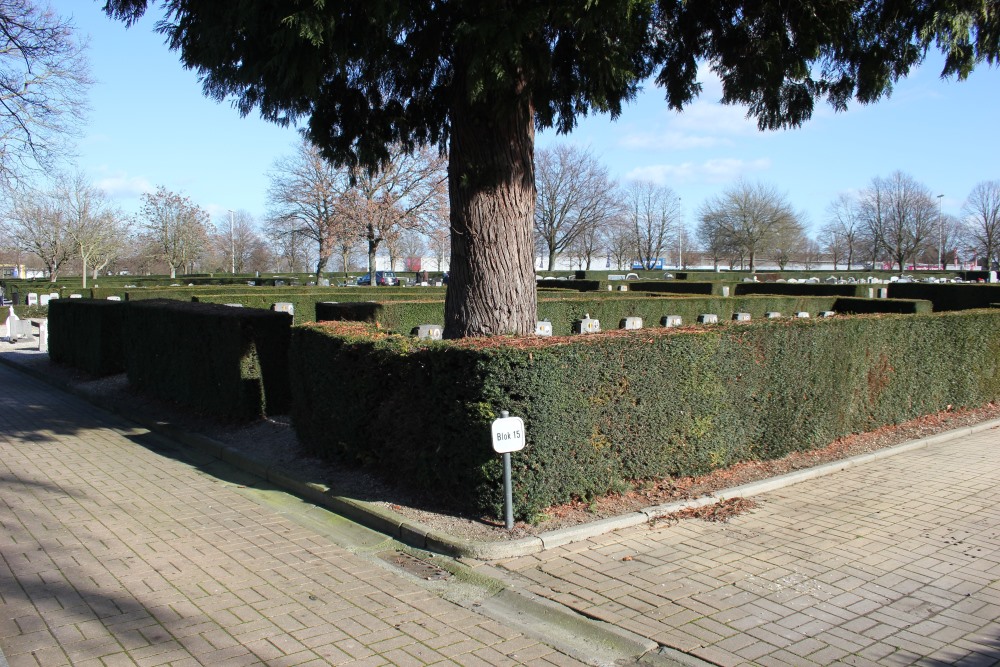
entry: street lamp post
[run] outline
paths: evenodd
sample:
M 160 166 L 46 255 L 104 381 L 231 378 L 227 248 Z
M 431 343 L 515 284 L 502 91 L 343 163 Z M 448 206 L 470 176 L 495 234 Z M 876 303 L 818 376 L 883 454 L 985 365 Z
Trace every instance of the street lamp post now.
M 944 254 L 944 232 L 943 228 L 942 203 L 943 194 L 937 195 L 939 207 L 939 260 L 938 264 L 940 269 L 943 270 L 944 268 L 943 258 Z
M 235 276 L 235 247 L 234 224 L 234 210 L 228 210 L 230 217 L 230 230 L 231 252 L 231 273 Z

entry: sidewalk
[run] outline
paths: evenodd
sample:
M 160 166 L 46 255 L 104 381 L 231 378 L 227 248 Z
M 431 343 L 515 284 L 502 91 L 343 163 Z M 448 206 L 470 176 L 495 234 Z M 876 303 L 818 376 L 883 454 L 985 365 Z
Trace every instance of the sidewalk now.
M 994 508 L 1000 473 L 1000 426 L 987 424 L 954 437 L 912 444 L 853 465 L 835 464 L 810 481 L 775 480 L 751 490 L 759 507 L 724 524 L 658 521 L 642 515 L 617 522 L 615 532 L 601 534 L 599 525 L 542 538 L 543 545 L 507 545 L 509 552 L 457 560 L 505 591 L 476 601 L 481 611 L 509 598 L 548 600 L 582 622 L 571 630 L 581 637 L 609 629 L 634 640 L 631 665 L 688 660 L 667 650 L 676 649 L 717 665 L 1000 665 L 1000 511 Z M 164 628 L 162 643 L 181 649 L 176 662 L 136 662 L 126 641 L 134 638 L 102 625 L 125 654 L 102 662 L 45 662 L 39 664 L 229 664 L 334 664 L 295 633 L 320 641 L 334 632 L 333 648 L 350 655 L 337 641 L 357 642 L 369 664 L 578 664 L 529 637 L 556 633 L 554 606 L 526 623 L 523 609 L 516 609 L 507 622 L 490 621 L 448 602 L 411 581 L 264 510 L 241 484 L 155 454 L 164 444 L 146 431 L 108 417 L 77 400 L 38 385 L 27 404 L 50 407 L 18 412 L 0 399 L 0 426 L 8 436 L 0 442 L 0 497 L 22 522 L 9 529 L 7 508 L 0 504 L 0 554 L 28 568 L 19 576 L 42 580 L 8 591 L 9 573 L 0 574 L 2 610 L 36 590 L 64 605 L 61 587 L 71 588 L 71 605 L 107 586 L 125 588 L 110 618 L 136 612 L 142 620 Z M 0 620 L 0 644 L 13 664 L 28 664 L 29 636 L 65 647 L 48 620 L 49 602 L 34 602 L 13 626 Z M 223 620 L 232 608 L 214 611 L 215 587 L 223 598 L 260 615 L 239 622 L 269 623 L 265 644 L 249 644 Z M 459 619 L 458 645 L 475 647 L 453 656 L 423 637 L 427 627 L 442 634 L 441 618 Z M 236 576 L 265 576 L 266 599 L 244 600 L 229 587 Z M 344 608 L 386 624 L 385 614 L 420 619 L 413 625 L 337 625 Z M 280 638 L 294 640 L 315 654 L 258 654 L 259 645 L 273 648 Z M 420 527 L 396 522 L 387 514 L 368 517 L 372 524 L 420 538 Z M 216 631 L 249 650 L 230 663 L 217 651 L 241 649 L 210 642 Z M 186 640 L 184 619 L 154 615 L 165 604 L 175 613 L 192 616 L 198 639 Z M 367 601 L 375 587 L 379 607 L 373 612 L 341 589 L 348 580 Z M 269 620 L 271 604 L 305 625 L 287 627 Z M 385 653 L 379 631 L 390 632 L 408 653 Z M 570 652 L 588 664 L 612 664 L 585 650 Z M 169 587 L 180 601 L 159 603 L 154 595 Z M 0 383 L 28 386 L 0 367 Z M 318 615 L 311 597 L 337 608 Z M 117 529 L 102 518 L 109 509 L 123 524 Z M 59 583 L 82 570 L 84 584 Z M 329 563 L 335 564 L 337 584 L 324 577 Z M 296 553 L 294 571 L 277 563 Z M 69 535 L 51 533 L 61 518 Z M 517 619 L 535 633 L 511 630 Z M 369 511 L 360 503 L 346 508 L 355 514 Z M 193 571 L 196 584 L 176 583 Z M 530 647 L 503 652 L 512 642 Z M 139 578 L 137 593 L 124 583 Z M 145 649 L 158 644 L 142 634 Z M 430 536 L 448 547 L 448 536 Z M 99 565 L 96 578 L 84 566 Z
M 530 590 L 583 613 L 720 665 L 997 665 L 1000 659 L 1000 431 L 997 426 L 975 435 L 900 455 L 758 496 L 758 508 L 723 525 L 694 521 L 636 527 L 502 563 L 502 567 L 531 582 Z
M 239 478 L 207 474 L 168 441 L 7 368 L 0 370 L 0 521 L 0 648 L 11 666 L 210 665 L 214 667 L 252 665 L 576 665 L 581 663 L 518 631 L 450 602 L 385 561 L 335 545 L 324 532 L 324 519 L 314 518 L 318 531 L 290 519 L 291 510 L 261 501 L 262 492 L 247 488 Z M 397 545 L 378 535 L 362 547 L 372 554 L 395 554 Z

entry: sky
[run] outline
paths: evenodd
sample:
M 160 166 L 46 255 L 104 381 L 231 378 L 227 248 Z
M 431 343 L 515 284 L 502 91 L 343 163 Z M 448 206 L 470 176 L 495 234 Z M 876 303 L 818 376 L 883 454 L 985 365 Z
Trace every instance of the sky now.
M 940 79 L 940 59 L 932 58 L 897 84 L 891 97 L 870 106 L 852 104 L 847 112 L 837 113 L 821 103 L 803 128 L 761 133 L 742 107 L 720 105 L 721 87 L 706 69 L 703 73 L 704 93 L 680 114 L 668 110 L 661 91 L 651 85 L 614 121 L 605 115 L 585 117 L 568 137 L 547 129 L 536 136 L 537 149 L 568 142 L 591 151 L 620 183 L 646 179 L 671 188 L 679 196 L 686 225 L 694 228 L 698 206 L 741 179 L 768 184 L 784 193 L 812 231 L 826 222 L 828 205 L 840 194 L 860 191 L 875 178 L 902 171 L 928 187 L 938 199 L 943 213 L 959 216 L 965 198 L 979 181 L 1000 180 L 1000 138 L 996 119 L 1000 110 L 1000 71 L 983 66 L 963 82 Z M 141 195 L 160 186 L 187 196 L 210 213 L 217 224 L 228 224 L 228 210 L 244 210 L 261 220 L 267 214 L 266 193 L 275 161 L 292 154 L 299 139 L 295 128 L 283 128 L 260 119 L 255 112 L 244 118 L 227 102 L 218 103 L 204 96 L 196 73 L 185 68 L 154 31 L 156 16 L 147 16 L 130 29 L 105 17 L 98 1 L 85 0 L 51 0 L 55 12 L 72 18 L 79 31 L 89 39 L 88 53 L 94 84 L 90 91 L 90 113 L 79 140 L 74 166 L 102 188 L 127 212 L 138 211 Z

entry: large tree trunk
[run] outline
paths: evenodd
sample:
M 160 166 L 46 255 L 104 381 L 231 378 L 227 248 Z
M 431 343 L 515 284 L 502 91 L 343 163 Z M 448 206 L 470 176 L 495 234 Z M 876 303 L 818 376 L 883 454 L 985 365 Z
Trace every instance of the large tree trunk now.
M 533 228 L 535 197 L 533 153 L 534 143 L 533 111 L 529 101 L 488 100 L 470 104 L 465 90 L 457 90 L 451 118 L 449 178 L 451 237 L 451 262 L 446 304 L 444 336 L 450 338 L 509 334 L 526 335 L 533 332 L 536 320 L 536 285 L 534 277 Z M 461 81 L 462 73 L 457 72 L 455 78 Z

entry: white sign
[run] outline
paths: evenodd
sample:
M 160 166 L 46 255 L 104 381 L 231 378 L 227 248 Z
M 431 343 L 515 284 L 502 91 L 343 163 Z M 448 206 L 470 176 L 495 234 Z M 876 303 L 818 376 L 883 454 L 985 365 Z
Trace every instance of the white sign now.
M 492 444 L 496 453 L 507 453 L 521 450 L 526 446 L 524 421 L 519 417 L 507 417 L 494 420 L 492 424 Z

